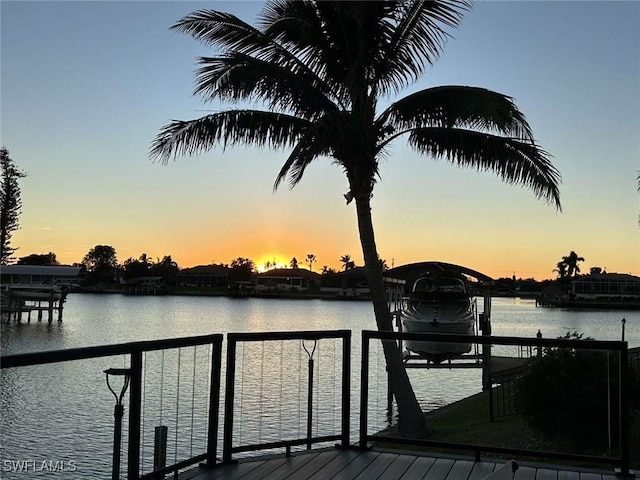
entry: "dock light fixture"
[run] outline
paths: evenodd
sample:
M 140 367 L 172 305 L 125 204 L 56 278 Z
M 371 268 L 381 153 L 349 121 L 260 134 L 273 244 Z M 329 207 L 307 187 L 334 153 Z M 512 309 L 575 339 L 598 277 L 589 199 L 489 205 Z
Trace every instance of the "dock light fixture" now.
M 122 427 L 122 421 L 124 413 L 124 406 L 123 401 L 125 393 L 129 385 L 131 374 L 131 369 L 125 368 L 110 368 L 103 371 L 106 375 L 106 382 L 109 389 L 115 397 L 116 401 L 114 408 L 114 437 L 113 448 L 112 471 L 112 480 L 118 480 L 120 472 L 121 435 Z M 110 377 L 123 377 L 123 384 L 119 394 L 113 389 L 110 383 Z

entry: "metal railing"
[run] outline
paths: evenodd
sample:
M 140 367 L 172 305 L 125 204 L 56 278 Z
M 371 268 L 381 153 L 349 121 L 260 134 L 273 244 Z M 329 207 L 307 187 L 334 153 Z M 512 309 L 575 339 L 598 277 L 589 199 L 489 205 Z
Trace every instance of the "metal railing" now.
M 129 355 L 129 368 L 125 369 L 110 369 L 110 373 L 117 370 L 116 374 L 127 376 L 129 388 L 128 407 L 127 464 L 126 479 L 164 478 L 164 474 L 175 472 L 200 462 L 213 467 L 216 463 L 217 438 L 220 404 L 220 381 L 223 334 L 209 335 L 149 341 L 30 353 L 1 356 L 0 367 L 4 369 L 48 364 L 60 362 L 76 361 L 120 355 Z M 148 352 L 187 347 L 195 347 L 202 345 L 211 345 L 210 389 L 208 401 L 208 419 L 206 445 L 206 451 L 190 458 L 186 458 L 171 465 L 159 468 L 151 472 L 141 475 L 140 470 L 144 368 L 143 355 Z M 119 471 L 113 471 L 113 478 L 119 478 Z M 114 450 L 114 465 L 116 465 L 116 454 Z M 114 443 L 118 440 L 114 438 Z
M 629 474 L 630 453 L 629 436 L 629 359 L 627 342 L 607 341 L 535 338 L 474 336 L 435 334 L 362 331 L 360 435 L 360 448 L 367 448 L 369 442 L 383 442 L 387 444 L 422 446 L 472 452 L 478 462 L 483 453 L 506 454 L 528 457 L 549 458 L 596 463 L 617 466 L 623 476 Z M 464 342 L 476 343 L 489 347 L 493 345 L 531 347 L 539 349 L 554 348 L 563 348 L 579 350 L 598 350 L 618 353 L 618 372 L 619 456 L 593 456 L 581 454 L 486 445 L 403 438 L 396 436 L 368 432 L 368 386 L 370 355 L 370 345 L 372 340 L 401 342 L 405 340 L 459 343 Z
M 365 449 L 369 442 L 397 443 L 401 445 L 424 446 L 472 452 L 479 461 L 482 453 L 490 453 L 581 461 L 589 461 L 618 466 L 623 475 L 629 474 L 629 410 L 628 393 L 629 358 L 627 342 L 506 337 L 497 337 L 362 331 L 360 418 L 359 445 Z M 597 456 L 494 446 L 410 439 L 368 432 L 370 360 L 372 340 L 406 341 L 471 342 L 488 347 L 495 345 L 534 348 L 538 351 L 548 348 L 565 348 L 618 352 L 617 376 L 619 427 L 619 456 Z M 338 441 L 343 448 L 350 445 L 351 363 L 351 330 L 333 331 L 280 332 L 264 333 L 231 333 L 227 335 L 222 454 L 222 463 L 233 462 L 235 454 L 283 448 L 288 456 L 293 448 L 310 448 L 314 445 Z M 211 335 L 2 356 L 0 362 L 1 369 L 122 355 L 128 355 L 130 386 L 128 400 L 127 479 L 160 478 L 200 462 L 211 468 L 221 462 L 217 457 L 221 392 L 223 335 Z M 198 454 L 142 475 L 140 466 L 143 395 L 152 395 L 150 391 L 143 391 L 144 359 L 147 352 L 194 346 L 211 345 L 210 373 L 206 436 L 206 448 Z M 260 435 L 241 439 L 236 432 L 244 408 L 249 412 L 249 406 L 237 401 L 242 394 L 242 382 L 254 371 L 261 369 L 265 360 L 277 355 L 276 342 L 289 342 L 299 363 L 282 366 L 281 381 L 288 375 L 299 374 L 300 386 L 299 403 L 303 427 L 273 441 L 264 441 Z M 318 432 L 318 422 L 314 422 L 314 413 L 319 408 L 320 370 L 321 353 L 316 350 L 316 342 L 334 341 L 334 349 L 328 351 L 327 358 L 332 357 L 336 389 L 336 405 L 330 406 L 340 418 L 338 432 Z M 293 408 L 293 400 L 284 392 L 279 399 L 281 412 L 288 414 Z M 273 417 L 257 413 L 252 417 L 261 427 L 273 422 Z M 260 356 L 252 356 L 251 345 L 262 344 Z M 257 396 L 250 399 L 253 405 L 263 405 L 264 398 Z M 263 375 L 260 381 L 267 384 L 274 379 Z M 279 354 L 282 362 L 287 358 L 283 346 Z
M 284 448 L 287 455 L 291 454 L 292 447 L 305 446 L 308 450 L 314 444 L 337 441 L 345 448 L 349 445 L 350 389 L 351 330 L 333 331 L 283 332 L 261 333 L 230 333 L 227 337 L 227 352 L 224 421 L 223 462 L 231 462 L 235 453 Z M 234 429 L 236 414 L 235 407 L 237 362 L 238 364 L 238 346 L 254 342 L 278 342 L 299 340 L 299 348 L 305 352 L 308 357 L 308 367 L 306 379 L 306 428 L 302 434 L 294 431 L 288 434 L 298 438 L 265 442 L 259 440 L 247 444 L 234 446 Z M 324 339 L 338 339 L 342 341 L 341 355 L 340 420 L 341 426 L 338 434 L 313 435 L 314 389 L 315 342 Z M 260 368 L 262 359 L 258 362 L 250 363 L 249 368 Z M 305 346 L 304 341 L 314 342 L 313 346 Z

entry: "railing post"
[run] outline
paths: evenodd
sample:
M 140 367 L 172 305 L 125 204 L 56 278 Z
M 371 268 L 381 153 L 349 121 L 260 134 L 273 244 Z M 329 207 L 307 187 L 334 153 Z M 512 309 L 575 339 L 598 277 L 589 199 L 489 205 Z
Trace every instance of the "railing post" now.
M 235 360 L 237 343 L 234 334 L 227 335 L 227 348 L 225 396 L 223 440 L 223 462 L 231 462 L 232 458 L 233 426 L 233 421 L 235 378 L 235 374 L 236 364 Z
M 307 450 L 310 450 L 312 446 L 312 440 L 313 412 L 313 388 L 314 360 L 312 356 L 310 356 L 308 362 L 308 383 L 307 406 Z
M 217 463 L 216 460 L 218 436 L 219 418 L 220 396 L 221 370 L 222 358 L 222 335 L 221 337 L 212 343 L 211 373 L 209 399 L 209 408 L 207 446 L 207 457 L 205 462 L 205 466 L 212 467 Z
M 630 456 L 629 433 L 629 406 L 628 397 L 629 361 L 628 344 L 623 341 L 619 354 L 619 405 L 620 439 L 621 469 L 620 474 L 624 477 L 628 477 L 630 472 Z
M 362 336 L 361 374 L 360 415 L 360 422 L 359 443 L 361 449 L 366 449 L 367 445 L 368 399 L 368 384 L 369 362 L 369 337 L 366 331 L 362 331 Z
M 129 398 L 130 403 L 129 412 L 128 456 L 127 478 L 130 480 L 138 480 L 139 474 L 141 423 L 142 383 L 142 351 L 137 349 L 131 353 L 130 393 Z
M 351 389 L 350 385 L 351 373 L 350 368 L 351 370 L 351 331 L 348 331 L 343 338 L 343 355 L 342 364 L 343 364 L 342 377 L 342 448 L 348 448 L 350 441 L 350 397 Z

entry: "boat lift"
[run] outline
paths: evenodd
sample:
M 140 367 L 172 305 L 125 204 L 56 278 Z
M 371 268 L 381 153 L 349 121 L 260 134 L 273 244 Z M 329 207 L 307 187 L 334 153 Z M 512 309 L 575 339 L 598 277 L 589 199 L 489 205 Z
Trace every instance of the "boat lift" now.
M 483 344 L 480 349 L 478 344 L 474 343 L 473 352 L 459 356 L 441 363 L 435 363 L 420 355 L 405 350 L 402 339 L 398 339 L 398 345 L 403 357 L 405 368 L 425 368 L 430 369 L 443 368 L 447 369 L 462 368 L 481 368 L 483 372 L 482 377 L 483 391 L 491 387 L 492 365 L 491 344 Z M 475 335 L 491 336 L 491 296 L 492 288 L 495 284 L 494 280 L 490 277 L 474 270 L 462 266 L 441 262 L 424 262 L 400 267 L 410 271 L 423 273 L 432 271 L 445 270 L 453 271 L 475 279 L 475 285 L 480 286 L 483 299 L 483 305 L 482 312 L 476 311 Z M 388 277 L 384 279 L 387 291 L 389 310 L 394 318 L 397 331 L 402 332 L 401 312 L 403 307 L 405 280 Z M 407 277 L 406 273 L 394 270 L 394 274 L 402 274 Z

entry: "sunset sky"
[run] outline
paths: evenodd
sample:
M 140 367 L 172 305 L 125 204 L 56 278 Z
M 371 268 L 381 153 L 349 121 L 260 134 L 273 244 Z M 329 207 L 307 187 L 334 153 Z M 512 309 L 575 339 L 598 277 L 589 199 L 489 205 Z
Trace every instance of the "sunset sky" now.
M 263 2 L 75 1 L 1 1 L 1 141 L 18 167 L 29 175 L 20 182 L 23 203 L 20 227 L 11 238 L 17 257 L 53 251 L 61 263 L 79 262 L 94 245 L 113 245 L 121 262 L 144 253 L 153 259 L 171 255 L 181 268 L 210 263 L 227 263 L 239 256 L 251 258 L 260 267 L 275 258 L 280 265 L 315 253 L 314 271 L 326 265 L 339 269 L 341 256 L 347 254 L 362 265 L 354 205 L 345 205 L 343 195 L 348 189 L 343 172 L 325 158 L 313 163 L 295 190 L 284 186 L 274 193 L 271 186 L 288 152 L 248 148 L 218 149 L 197 157 L 180 158 L 166 166 L 149 161 L 148 149 L 159 129 L 172 119 L 191 119 L 221 107 L 193 96 L 195 57 L 213 52 L 187 35 L 168 29 L 179 18 L 202 7 L 228 11 L 253 22 Z M 610 271 L 640 275 L 640 199 L 636 177 L 640 167 L 640 2 L 586 1 L 478 1 L 452 36 L 440 60 L 406 93 L 430 86 L 460 84 L 489 88 L 514 97 L 532 127 L 536 140 L 550 153 L 563 178 L 561 187 L 562 213 L 536 199 L 531 191 L 506 184 L 492 174 L 460 169 L 413 153 L 402 138 L 395 141 L 383 165 L 372 203 L 378 250 L 389 266 L 433 259 L 463 265 L 494 277 L 553 278 L 555 264 L 572 250 L 585 258 L 581 271 L 597 265 Z

